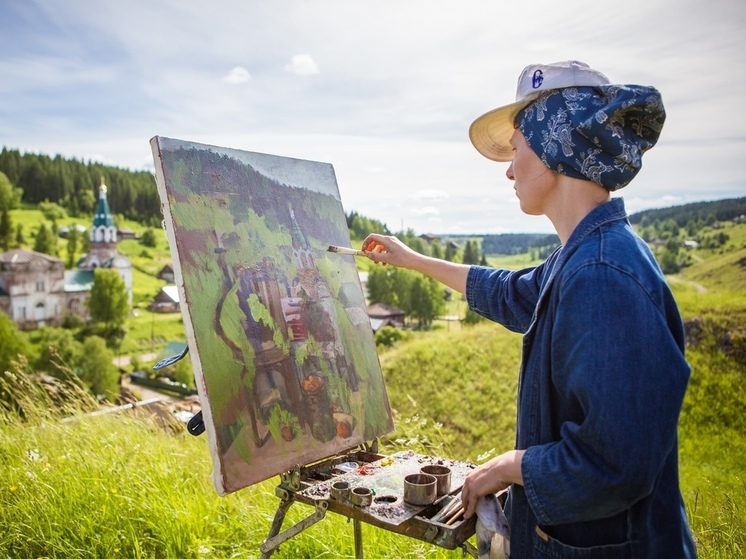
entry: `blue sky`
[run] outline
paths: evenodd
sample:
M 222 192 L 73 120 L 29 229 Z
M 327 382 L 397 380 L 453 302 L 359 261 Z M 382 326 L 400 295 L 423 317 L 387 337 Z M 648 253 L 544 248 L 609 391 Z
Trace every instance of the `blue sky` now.
M 654 85 L 662 92 L 668 116 L 659 144 L 645 156 L 642 171 L 630 186 L 620 191 L 630 211 L 746 195 L 744 164 L 746 150 L 746 3 L 741 0 L 678 1 L 636 0 L 613 3 L 547 0 L 527 2 L 410 0 L 355 1 L 167 0 L 92 1 L 4 0 L 0 5 L 0 147 L 89 160 L 132 169 L 153 169 L 149 139 L 156 135 L 238 149 L 332 163 L 345 209 L 382 220 L 392 229 L 411 228 L 418 233 L 551 232 L 547 218 L 522 216 L 506 173 L 507 165 L 485 160 L 468 143 L 468 125 L 480 114 L 514 100 L 517 77 L 525 65 L 577 58 L 604 72 L 613 82 Z

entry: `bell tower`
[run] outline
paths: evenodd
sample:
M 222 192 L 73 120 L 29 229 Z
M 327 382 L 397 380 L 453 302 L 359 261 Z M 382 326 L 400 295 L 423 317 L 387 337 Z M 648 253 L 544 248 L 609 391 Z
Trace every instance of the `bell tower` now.
M 97 267 L 110 260 L 117 255 L 117 230 L 109 207 L 107 195 L 107 188 L 102 175 L 99 190 L 99 196 L 89 237 L 90 245 L 90 249 L 86 259 L 86 268 Z

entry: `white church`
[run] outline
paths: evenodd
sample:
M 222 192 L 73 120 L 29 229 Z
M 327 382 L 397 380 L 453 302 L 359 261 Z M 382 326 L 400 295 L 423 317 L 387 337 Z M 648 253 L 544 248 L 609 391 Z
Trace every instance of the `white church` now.
M 110 268 L 118 271 L 123 280 L 129 296 L 129 302 L 132 303 L 132 265 L 129 259 L 117 252 L 118 231 L 109 207 L 106 186 L 102 177 L 97 206 L 89 236 L 90 251 L 79 259 L 76 270 L 66 270 L 61 259 L 29 250 L 17 249 L 0 254 L 0 312 L 6 313 L 22 330 L 32 330 L 46 325 L 59 326 L 67 316 L 77 316 L 85 320 L 89 317 L 86 302 L 92 288 L 95 268 Z

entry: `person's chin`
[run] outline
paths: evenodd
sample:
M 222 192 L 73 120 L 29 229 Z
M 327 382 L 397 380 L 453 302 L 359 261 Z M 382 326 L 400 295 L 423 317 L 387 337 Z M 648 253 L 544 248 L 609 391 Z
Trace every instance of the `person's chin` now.
M 535 208 L 533 208 L 519 198 L 519 202 L 521 210 L 524 214 L 533 216 L 544 215 Z

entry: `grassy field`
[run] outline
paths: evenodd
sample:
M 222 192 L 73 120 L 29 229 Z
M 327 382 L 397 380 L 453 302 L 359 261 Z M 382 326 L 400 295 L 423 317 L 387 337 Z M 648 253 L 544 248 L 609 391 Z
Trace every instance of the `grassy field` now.
M 121 415 L 61 423 L 40 409 L 34 420 L 23 424 L 5 413 L 0 422 L 0 458 L 5 476 L 0 480 L 0 525 L 8 527 L 0 533 L 0 549 L 9 557 L 257 557 L 278 502 L 273 493 L 275 479 L 225 497 L 217 497 L 209 481 L 211 467 L 204 437 L 194 439 L 177 428 L 164 429 L 148 418 Z M 480 462 L 512 446 L 515 408 L 515 377 L 520 351 L 520 338 L 488 323 L 454 332 L 440 331 L 417 335 L 380 355 L 392 406 L 396 411 L 397 433 L 382 441 L 385 452 L 414 447 L 435 454 Z M 681 421 L 681 453 L 682 487 L 702 557 L 722 559 L 742 556 L 746 545 L 746 523 L 741 512 L 746 506 L 746 420 L 742 412 L 746 399 L 742 385 L 743 365 L 707 344 L 689 352 L 695 372 Z M 353 557 L 351 526 L 341 517 L 331 514 L 321 523 L 282 546 L 276 557 Z M 461 552 L 450 552 L 367 526 L 363 529 L 367 557 L 459 557 Z M 295 506 L 286 520 L 288 527 L 312 512 L 309 507 Z

